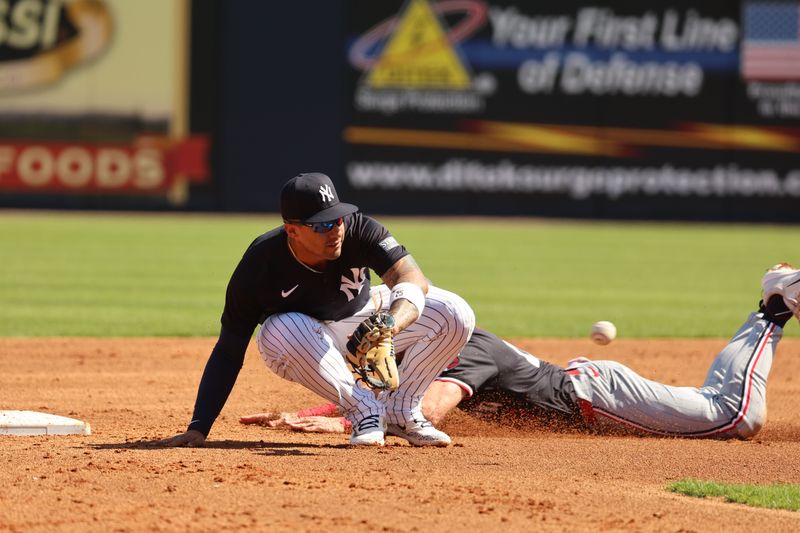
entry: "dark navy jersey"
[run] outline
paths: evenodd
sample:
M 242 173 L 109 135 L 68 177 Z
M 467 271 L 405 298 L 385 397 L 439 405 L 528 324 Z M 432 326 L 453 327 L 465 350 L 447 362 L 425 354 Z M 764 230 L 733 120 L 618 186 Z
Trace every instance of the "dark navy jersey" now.
M 394 239 L 385 227 L 373 219 L 359 213 L 344 217 L 345 231 L 341 255 L 317 273 L 297 261 L 289 250 L 286 231 L 280 227 L 261 235 L 249 246 L 235 270 L 228 285 L 220 335 L 208 361 L 199 387 L 192 420 L 187 428 L 207 435 L 231 392 L 243 363 L 247 346 L 255 327 L 271 315 L 284 312 L 300 312 L 321 320 L 339 320 L 353 315 L 364 307 L 370 296 L 370 268 L 381 276 L 397 261 L 408 254 L 407 250 Z
M 535 357 L 507 343 L 497 336 L 477 327 L 470 340 L 460 354 L 440 376 L 440 380 L 454 382 L 472 394 L 458 405 L 460 409 L 478 414 L 501 416 L 515 410 L 534 410 L 537 416 L 549 417 L 553 415 L 577 422 L 581 420 L 575 399 L 573 385 L 564 369 Z
M 228 283 L 225 306 L 221 320 L 223 327 L 241 335 L 251 335 L 256 325 L 272 314 L 287 312 L 300 312 L 321 320 L 339 320 L 353 315 L 368 302 L 370 289 L 370 268 L 381 277 L 395 262 L 408 254 L 407 250 L 394 239 L 386 228 L 372 218 L 359 213 L 344 217 L 345 233 L 340 257 L 328 263 L 322 271 L 317 272 L 298 262 L 289 250 L 286 232 L 282 226 L 260 236 L 249 246 Z

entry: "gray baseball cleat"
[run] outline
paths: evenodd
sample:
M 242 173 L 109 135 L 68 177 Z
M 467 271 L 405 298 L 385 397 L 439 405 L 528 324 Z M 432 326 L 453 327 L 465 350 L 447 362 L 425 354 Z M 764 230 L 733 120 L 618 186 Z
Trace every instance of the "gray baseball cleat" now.
M 352 433 L 350 439 L 350 446 L 384 446 L 385 441 L 384 436 L 386 427 L 384 419 L 378 415 L 369 415 L 358 421 L 353 423 Z
M 766 304 L 772 296 L 778 295 L 782 297 L 783 301 L 787 307 L 800 322 L 800 270 L 796 270 L 789 263 L 779 263 L 768 270 L 762 279 L 763 300 Z
M 388 424 L 386 434 L 403 438 L 411 444 L 415 446 L 449 446 L 452 442 L 450 437 L 445 433 L 437 429 L 426 419 L 414 418 L 402 424 Z

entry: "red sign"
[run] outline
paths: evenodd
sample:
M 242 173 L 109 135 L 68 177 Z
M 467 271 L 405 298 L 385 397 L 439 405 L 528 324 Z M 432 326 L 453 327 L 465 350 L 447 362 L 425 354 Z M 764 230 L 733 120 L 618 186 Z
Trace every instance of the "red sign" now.
M 0 190 L 27 192 L 91 192 L 103 194 L 157 193 L 167 191 L 177 178 L 203 183 L 208 177 L 207 155 L 209 142 L 207 137 L 197 136 L 176 141 L 158 137 L 143 137 L 130 144 L 17 141 L 0 143 Z

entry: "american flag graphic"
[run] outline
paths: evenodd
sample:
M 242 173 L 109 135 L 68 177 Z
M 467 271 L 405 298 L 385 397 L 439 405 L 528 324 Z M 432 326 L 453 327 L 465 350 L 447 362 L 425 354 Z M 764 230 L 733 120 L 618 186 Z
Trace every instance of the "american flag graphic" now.
M 742 12 L 743 34 L 741 49 L 741 73 L 743 78 L 755 80 L 800 80 L 800 2 L 771 2 L 744 2 Z

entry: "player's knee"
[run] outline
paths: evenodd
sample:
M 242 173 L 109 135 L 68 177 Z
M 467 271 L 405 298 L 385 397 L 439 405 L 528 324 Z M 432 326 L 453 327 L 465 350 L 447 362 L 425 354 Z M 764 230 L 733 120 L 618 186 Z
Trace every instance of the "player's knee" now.
M 464 327 L 467 331 L 467 335 L 470 336 L 472 333 L 476 325 L 476 319 L 475 314 L 473 310 L 466 302 L 467 301 L 462 300 L 464 303 L 463 307 L 463 311 L 461 321 Z
M 447 329 L 451 334 L 463 336 L 468 339 L 474 329 L 476 321 L 474 312 L 467 302 L 455 293 L 436 288 L 431 294 L 433 297 L 426 301 L 426 308 L 429 306 L 437 311 L 440 316 L 446 317 L 446 323 L 442 325 L 443 329 Z
M 766 420 L 766 408 L 754 409 L 736 426 L 737 437 L 744 439 L 749 439 L 755 437 L 761 430 L 765 424 Z
M 450 293 L 451 298 L 450 305 L 457 320 L 471 333 L 475 326 L 476 320 L 474 311 L 468 303 L 460 296 L 454 293 Z

